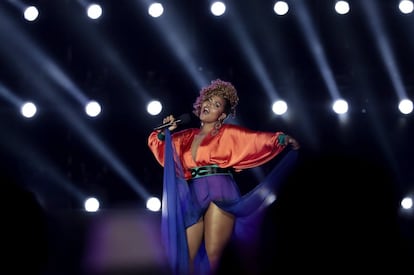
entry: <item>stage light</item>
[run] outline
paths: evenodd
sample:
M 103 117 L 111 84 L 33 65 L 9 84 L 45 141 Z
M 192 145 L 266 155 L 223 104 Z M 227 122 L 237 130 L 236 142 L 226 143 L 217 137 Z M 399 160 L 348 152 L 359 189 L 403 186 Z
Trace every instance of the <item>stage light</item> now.
M 280 115 L 285 114 L 288 108 L 286 102 L 282 100 L 277 100 L 272 106 L 272 110 L 275 114 Z
M 34 6 L 30 6 L 26 8 L 25 7 L 24 14 L 24 18 L 29 21 L 33 21 L 37 19 L 39 15 L 39 13 L 38 9 Z
M 412 112 L 413 110 L 413 102 L 411 100 L 407 99 L 402 99 L 404 100 L 401 100 L 398 107 L 401 113 L 406 114 L 408 114 Z
M 39 16 L 39 11 L 36 6 L 30 5 L 30 6 L 26 4 L 19 0 L 9 0 L 10 3 L 18 9 L 23 12 L 23 17 L 28 21 L 35 21 Z
M 345 14 L 349 13 L 350 9 L 350 7 L 348 1 L 337 1 L 335 4 L 335 11 L 339 14 Z
M 219 1 L 216 1 L 211 4 L 210 10 L 212 14 L 216 16 L 220 16 L 224 14 L 226 10 L 226 6 L 223 2 Z
M 277 1 L 274 5 L 273 9 L 276 14 L 279 15 L 284 15 L 288 13 L 289 9 L 289 5 L 284 1 Z
M 35 104 L 31 102 L 27 102 L 22 105 L 20 110 L 22 115 L 27 118 L 31 118 L 32 117 L 37 113 L 37 109 Z
M 407 210 L 411 210 L 413 207 L 413 201 L 412 197 L 406 196 L 408 197 L 404 197 L 401 201 L 401 205 L 402 209 Z
M 160 210 L 161 208 L 161 202 L 158 198 L 154 197 L 150 197 L 147 201 L 146 206 L 150 211 L 156 212 Z
M 348 104 L 345 100 L 341 99 L 335 100 L 332 106 L 333 111 L 338 114 L 343 114 L 347 112 L 348 110 Z
M 162 104 L 157 100 L 152 100 L 147 106 L 147 112 L 151 114 L 152 115 L 158 115 L 162 110 Z
M 398 6 L 400 11 L 405 14 L 408 14 L 413 12 L 414 8 L 413 2 L 410 0 L 403 0 L 399 2 L 399 6 Z
M 163 14 L 164 10 L 163 5 L 161 3 L 155 2 L 157 3 L 152 3 L 148 8 L 148 14 L 155 18 L 159 17 Z
M 89 18 L 93 19 L 97 19 L 101 17 L 103 12 L 102 11 L 102 7 L 100 5 L 96 4 L 92 4 L 87 7 L 87 14 Z
M 91 197 L 87 199 L 86 200 L 84 204 L 85 210 L 88 212 L 95 212 L 99 210 L 100 203 L 99 202 L 96 198 L 92 197 Z
M 87 114 L 91 117 L 95 117 L 101 113 L 101 107 L 99 103 L 95 101 L 91 101 L 86 104 L 85 109 L 86 114 Z

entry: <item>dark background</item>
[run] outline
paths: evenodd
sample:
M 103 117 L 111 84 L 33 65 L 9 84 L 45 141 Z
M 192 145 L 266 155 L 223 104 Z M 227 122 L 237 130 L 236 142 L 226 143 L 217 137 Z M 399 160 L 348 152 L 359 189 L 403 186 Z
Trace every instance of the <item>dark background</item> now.
M 337 268 L 364 264 L 370 268 L 404 267 L 412 249 L 412 217 L 401 212 L 398 201 L 411 193 L 413 186 L 413 116 L 398 113 L 398 97 L 391 75 L 397 76 L 410 99 L 413 95 L 413 16 L 399 14 L 396 0 L 351 1 L 351 14 L 344 16 L 335 15 L 331 1 L 291 1 L 292 8 L 286 17 L 278 17 L 272 13 L 272 1 L 229 1 L 228 13 L 223 18 L 213 18 L 208 11 L 208 1 L 168 1 L 165 5 L 165 18 L 150 19 L 141 0 L 99 1 L 104 7 L 103 18 L 95 22 L 87 18 L 79 1 L 35 1 L 41 12 L 39 21 L 25 22 L 20 11 L 8 1 L 0 1 L 0 84 L 18 98 L 35 100 L 40 111 L 34 119 L 23 119 L 7 97 L 0 97 L 0 149 L 4 174 L 4 195 L 5 227 L 11 227 L 5 238 L 12 241 L 8 234 L 16 233 L 18 240 L 27 235 L 40 236 L 33 246 L 47 249 L 33 254 L 32 263 L 44 263 L 47 274 L 79 274 L 88 250 L 88 243 L 96 216 L 125 217 L 124 211 L 133 211 L 125 220 L 155 215 L 144 211 L 145 199 L 109 161 L 115 159 L 128 172 L 132 181 L 152 195 L 161 197 L 162 171 L 146 146 L 148 134 L 167 114 L 189 113 L 200 88 L 217 78 L 232 82 L 239 92 L 240 102 L 235 122 L 253 129 L 268 131 L 282 130 L 296 138 L 302 145 L 298 170 L 281 190 L 278 201 L 270 209 L 264 222 L 261 267 L 297 269 L 310 262 L 309 269 L 326 269 L 326 262 L 335 263 Z M 339 93 L 350 102 L 350 112 L 345 124 L 330 110 L 331 96 L 308 40 L 309 35 L 316 39 Z M 103 115 L 92 119 L 84 116 L 81 104 L 70 94 L 75 91 L 101 102 Z M 84 212 L 82 199 L 88 195 L 95 195 L 102 202 L 102 211 L 95 216 Z M 289 104 L 289 118 L 279 117 L 271 113 L 271 99 L 283 97 Z M 160 99 L 165 106 L 160 116 L 150 117 L 145 109 L 149 99 Z M 252 172 L 246 171 L 237 176 L 242 190 L 247 190 L 256 183 Z M 98 138 L 111 153 L 112 159 L 93 148 L 97 142 L 84 138 L 92 135 Z M 390 72 L 381 51 L 388 49 L 395 71 Z M 32 214 L 25 212 L 36 208 L 21 203 L 38 203 L 39 211 Z M 240 265 L 231 265 L 233 260 L 230 255 L 227 262 L 236 270 Z M 158 230 L 158 219 L 152 220 L 154 230 Z M 182 127 L 198 126 L 196 120 Z M 11 241 L 9 252 L 19 246 Z M 25 250 L 31 242 L 21 241 Z M 138 239 L 132 229 L 129 238 Z M 37 220 L 44 226 L 36 231 Z M 14 211 L 15 205 L 24 205 L 18 210 Z M 307 18 L 306 28 L 300 23 Z

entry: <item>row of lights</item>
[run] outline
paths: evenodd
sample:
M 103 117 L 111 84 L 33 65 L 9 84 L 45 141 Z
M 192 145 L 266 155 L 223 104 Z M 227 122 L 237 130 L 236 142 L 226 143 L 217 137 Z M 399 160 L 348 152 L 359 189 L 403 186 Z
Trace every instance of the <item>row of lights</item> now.
M 91 19 L 97 19 L 101 17 L 103 13 L 103 10 L 100 4 L 90 4 L 86 6 L 86 12 L 87 16 Z M 39 12 L 38 8 L 35 6 L 28 6 L 24 8 L 23 13 L 24 18 L 28 21 L 34 21 L 38 18 L 40 13 Z
M 35 103 L 28 101 L 29 102 L 25 102 L 21 105 L 20 110 L 21 115 L 27 118 L 33 118 L 37 113 L 38 109 Z M 84 109 L 86 114 L 90 117 L 95 117 L 99 115 L 102 111 L 102 107 L 101 106 L 98 102 L 94 100 L 91 100 L 85 104 L 85 108 Z
M 400 209 L 402 212 L 402 214 L 406 214 L 411 215 L 413 210 L 414 203 L 413 202 L 413 197 L 411 196 L 406 196 L 400 200 Z M 98 198 L 94 197 L 88 197 L 84 202 L 84 207 L 85 211 L 90 212 L 98 212 L 100 209 L 100 202 Z M 156 197 L 149 197 L 146 201 L 146 209 L 153 212 L 157 212 L 161 211 L 162 205 L 160 198 Z
M 414 11 L 414 6 L 413 1 L 409 0 L 401 0 L 398 5 L 398 8 L 401 13 L 406 14 L 410 14 Z M 350 5 L 348 1 L 341 0 L 335 2 L 335 7 L 334 5 L 335 11 L 339 14 L 348 14 L 350 11 Z M 288 4 L 280 4 L 276 3 L 275 6 L 275 11 L 277 14 L 276 9 L 276 4 L 283 6 Z M 285 1 L 281 1 L 279 2 L 283 2 Z
M 347 101 L 343 99 L 339 99 L 334 101 L 332 105 L 332 109 L 335 113 L 339 115 L 346 114 L 349 109 L 349 105 Z M 288 109 L 288 105 L 286 101 L 282 100 L 276 100 L 272 105 L 272 110 L 274 114 L 279 115 L 283 115 L 287 113 Z M 412 113 L 414 108 L 413 100 L 408 99 L 404 99 L 399 102 L 398 108 L 401 113 L 407 115 Z M 147 112 L 152 115 L 157 115 L 161 113 L 163 107 L 161 102 L 157 100 L 152 100 L 147 106 Z
M 85 6 L 87 16 L 92 19 L 97 19 L 101 17 L 103 13 L 103 10 L 101 5 L 94 3 L 92 3 Z M 164 6 L 159 2 L 154 2 L 149 5 L 148 10 L 148 14 L 154 18 L 159 17 L 163 14 L 164 10 Z M 226 6 L 225 2 L 221 1 L 216 1 L 211 4 L 210 9 L 211 13 L 216 16 L 222 16 L 226 11 Z M 287 1 L 276 1 L 273 6 L 274 14 L 281 15 L 286 15 L 290 9 Z M 342 15 L 350 13 L 350 5 L 348 1 L 341 0 L 335 2 L 334 8 L 337 13 Z M 404 14 L 408 14 L 412 13 L 414 9 L 414 5 L 412 0 L 400 0 L 398 7 L 399 11 Z M 39 10 L 34 6 L 29 6 L 24 9 L 24 18 L 29 21 L 33 21 L 37 19 L 39 15 Z
M 95 100 L 91 100 L 85 104 L 85 112 L 88 116 L 92 117 L 96 117 L 101 113 L 102 109 L 101 105 Z M 31 118 L 35 116 L 37 112 L 37 106 L 32 102 L 26 102 L 21 105 L 20 111 L 23 116 L 27 118 Z M 342 99 L 334 101 L 332 105 L 332 109 L 335 113 L 340 114 L 344 114 L 348 112 L 349 107 L 347 101 Z M 282 115 L 286 113 L 288 109 L 287 103 L 283 100 L 276 100 L 272 105 L 272 111 L 277 115 Z M 152 115 L 157 115 L 161 113 L 162 109 L 162 104 L 159 100 L 154 100 L 149 102 L 147 106 L 147 112 Z M 414 106 L 412 101 L 408 99 L 403 99 L 405 100 L 401 100 L 398 106 L 399 110 L 402 114 L 408 114 L 412 113 Z

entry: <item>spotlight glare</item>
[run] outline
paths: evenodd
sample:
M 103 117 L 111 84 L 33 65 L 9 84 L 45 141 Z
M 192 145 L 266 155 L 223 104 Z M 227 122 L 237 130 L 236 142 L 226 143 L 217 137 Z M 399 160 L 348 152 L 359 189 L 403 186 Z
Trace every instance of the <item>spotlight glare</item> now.
M 90 4 L 87 9 L 87 13 L 88 17 L 92 19 L 96 19 L 100 17 L 101 17 L 102 13 L 102 9 L 100 5 L 96 4 Z
M 159 199 L 155 197 L 152 197 L 148 199 L 146 205 L 147 208 L 152 211 L 155 212 L 159 211 L 161 208 L 161 201 Z
M 276 14 L 279 15 L 284 15 L 288 13 L 289 8 L 288 4 L 284 1 L 277 1 L 274 5 L 273 9 Z
M 101 107 L 99 103 L 95 101 L 90 101 L 85 107 L 85 112 L 91 117 L 95 117 L 99 114 L 101 113 Z
M 148 14 L 153 17 L 155 18 L 159 17 L 163 14 L 164 10 L 163 5 L 160 3 L 153 3 L 149 6 L 148 10 Z
M 30 102 L 25 102 L 21 107 L 20 111 L 23 116 L 27 118 L 31 118 L 32 117 L 36 114 L 37 110 L 37 109 L 34 103 Z
M 402 199 L 401 203 L 401 207 L 404 209 L 411 209 L 413 206 L 413 202 L 412 198 L 408 197 L 406 197 Z
M 84 204 L 84 207 L 87 212 L 94 212 L 98 211 L 100 205 L 98 200 L 96 198 L 92 197 L 86 200 Z
M 212 14 L 216 16 L 220 16 L 224 14 L 226 10 L 226 7 L 224 3 L 220 1 L 213 2 L 210 9 Z
M 347 14 L 349 12 L 350 8 L 349 3 L 346 1 L 337 1 L 335 4 L 335 9 L 338 14 Z
M 406 114 L 408 114 L 412 112 L 413 110 L 413 103 L 412 101 L 408 99 L 403 99 L 405 100 L 401 100 L 398 107 L 401 113 Z
M 272 106 L 272 110 L 275 114 L 280 115 L 285 114 L 288 108 L 286 102 L 282 100 L 277 100 Z
M 161 103 L 157 100 L 152 100 L 147 106 L 147 112 L 151 114 L 152 115 L 157 115 L 162 111 L 162 107 Z
M 412 1 L 410 0 L 401 0 L 399 4 L 399 9 L 402 13 L 407 14 L 412 13 L 414 9 L 414 5 Z
M 337 114 L 343 114 L 347 112 L 348 110 L 348 104 L 345 100 L 341 99 L 338 99 L 333 103 L 332 108 Z
M 38 9 L 34 6 L 30 6 L 26 8 L 24 12 L 24 18 L 29 21 L 33 21 L 37 19 L 39 14 L 39 13 Z

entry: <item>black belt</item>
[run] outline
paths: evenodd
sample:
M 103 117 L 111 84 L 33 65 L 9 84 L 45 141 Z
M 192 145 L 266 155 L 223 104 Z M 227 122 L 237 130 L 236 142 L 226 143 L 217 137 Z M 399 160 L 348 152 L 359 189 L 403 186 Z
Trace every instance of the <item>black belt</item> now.
M 193 179 L 205 176 L 213 175 L 218 174 L 225 174 L 232 175 L 232 173 L 233 169 L 229 168 L 221 168 L 217 166 L 203 166 L 199 167 L 191 168 L 191 176 Z

